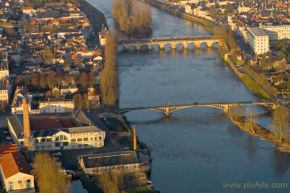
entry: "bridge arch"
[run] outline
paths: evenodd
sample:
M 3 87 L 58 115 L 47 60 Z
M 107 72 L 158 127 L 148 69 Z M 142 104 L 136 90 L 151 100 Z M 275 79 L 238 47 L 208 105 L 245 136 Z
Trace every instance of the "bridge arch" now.
M 147 107 L 131 108 L 120 110 L 120 113 L 125 113 L 133 111 L 144 110 L 149 110 L 161 112 L 164 116 L 168 117 L 172 115 L 173 113 L 177 111 L 194 107 L 206 107 L 218 109 L 222 110 L 225 112 L 226 112 L 231 108 L 237 107 L 241 105 L 257 105 L 264 106 L 272 108 L 272 109 L 276 107 L 277 105 L 274 103 L 268 102 L 270 103 L 264 102 L 258 103 L 251 103 L 247 102 L 249 103 L 221 103 L 203 104 L 199 104 L 195 103 L 186 105 L 173 105 L 163 106 Z

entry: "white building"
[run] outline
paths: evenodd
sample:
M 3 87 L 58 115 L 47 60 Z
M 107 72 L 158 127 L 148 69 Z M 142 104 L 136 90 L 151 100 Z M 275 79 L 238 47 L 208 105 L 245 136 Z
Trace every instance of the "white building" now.
M 0 148 L 0 173 L 2 184 L 6 192 L 35 192 L 34 187 L 34 176 L 30 174 L 30 167 L 27 163 L 25 159 L 21 154 L 19 150 L 15 144 L 11 145 L 1 145 Z
M 37 109 L 32 109 L 30 104 L 29 105 L 29 112 L 33 114 L 55 113 L 62 113 L 73 112 L 75 109 L 75 105 L 73 101 L 71 100 L 66 100 L 62 98 L 57 98 L 59 99 L 52 99 L 45 101 L 39 101 L 39 104 Z M 15 92 L 11 107 L 11 110 L 12 114 L 23 114 L 22 102 L 23 98 L 24 98 L 28 99 L 29 103 L 31 103 L 32 99 L 32 95 L 27 92 L 26 90 L 19 88 L 17 88 Z
M 259 55 L 264 54 L 268 52 L 269 52 L 269 36 L 263 29 L 256 27 L 251 27 L 248 29 L 247 36 L 247 40 L 252 49 L 255 53 L 255 54 Z
M 71 100 L 54 100 L 50 101 L 40 101 L 39 104 L 39 109 L 38 107 L 39 113 L 58 113 L 73 112 L 75 108 L 74 102 Z
M 278 40 L 285 39 L 290 39 L 290 25 L 280 25 L 276 26 L 266 26 L 260 27 L 265 30 L 269 36 L 271 45 L 272 44 L 274 43 Z
M 29 116 L 28 120 L 26 116 L 15 115 L 8 118 L 8 125 L 9 131 L 14 141 L 19 147 L 24 148 L 25 140 L 29 140 L 30 144 L 28 148 L 31 150 L 44 150 L 48 151 L 57 150 L 70 149 L 93 148 L 99 148 L 104 146 L 105 134 L 104 127 L 105 127 L 99 119 L 95 119 L 94 122 L 89 119 L 83 111 L 77 111 L 70 116 L 66 115 L 53 114 L 47 115 L 29 115 L 29 113 L 23 113 Z M 27 129 L 29 130 L 25 136 L 24 134 Z

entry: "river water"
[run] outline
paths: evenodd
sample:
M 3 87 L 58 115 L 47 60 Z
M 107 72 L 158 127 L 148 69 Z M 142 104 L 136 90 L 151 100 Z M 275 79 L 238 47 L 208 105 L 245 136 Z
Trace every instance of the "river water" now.
M 274 183 L 288 183 L 290 179 L 290 155 L 275 150 L 271 143 L 249 135 L 241 131 L 227 119 L 223 112 L 216 109 L 196 107 L 175 112 L 170 118 L 164 118 L 159 113 L 151 111 L 142 111 L 127 113 L 128 120 L 136 126 L 139 139 L 148 145 L 151 151 L 153 160 L 151 177 L 155 189 L 165 193 L 221 193 L 225 192 L 238 193 L 262 192 L 277 193 L 290 192 L 290 183 L 287 188 L 277 188 L 277 184 L 272 188 L 265 188 L 262 183 L 266 183 L 270 186 Z M 258 99 L 250 93 L 218 55 L 217 49 L 209 49 L 205 48 L 188 51 L 164 52 L 155 51 L 147 53 L 120 53 L 118 59 L 120 82 L 120 107 L 130 107 L 201 102 L 226 102 L 253 101 Z M 157 37 L 166 36 L 209 35 L 201 26 L 194 25 L 187 21 L 152 8 L 153 28 L 152 36 Z M 110 26 L 113 27 L 113 21 L 111 13 L 112 0 L 87 0 L 104 13 Z M 241 188 L 226 188 L 226 183 L 236 183 L 241 184 Z M 272 120 L 266 117 L 259 120 L 263 125 L 268 126 Z M 249 183 L 256 185 L 248 189 Z

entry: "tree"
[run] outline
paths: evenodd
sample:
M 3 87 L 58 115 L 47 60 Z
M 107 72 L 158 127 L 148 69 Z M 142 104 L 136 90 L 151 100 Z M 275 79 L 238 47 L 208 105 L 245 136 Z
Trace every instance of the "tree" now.
M 46 81 L 49 88 L 52 89 L 57 85 L 56 74 L 55 72 L 50 72 L 46 77 Z
M 35 175 L 38 187 L 39 187 L 39 192 L 42 193 L 68 193 L 69 183 L 67 178 L 65 174 L 61 172 L 61 168 L 57 163 L 55 159 L 47 153 L 37 153 L 34 160 L 33 165 L 33 174 Z
M 117 106 L 118 102 L 119 95 L 118 84 L 118 75 L 116 63 L 117 63 L 117 49 L 116 42 L 117 42 L 115 34 L 109 32 L 108 31 L 106 35 L 105 56 L 105 61 L 104 68 L 100 75 L 100 80 L 101 98 L 103 103 L 108 106 Z
M 256 124 L 257 118 L 256 112 L 252 109 L 251 108 L 247 110 L 247 115 L 245 119 L 244 125 L 244 129 L 246 130 L 250 130 L 253 134 L 255 134 L 255 130 L 254 129 Z
M 41 75 L 39 78 L 39 87 L 45 89 L 43 88 L 47 88 L 47 84 L 46 77 L 45 75 Z
M 238 106 L 231 108 L 227 111 L 228 116 L 234 120 L 239 121 L 241 118 L 242 117 L 244 116 L 244 111 L 239 104 Z
M 47 46 L 43 52 L 43 57 L 45 65 L 46 64 L 51 64 L 52 63 L 53 55 L 53 54 L 50 48 L 48 47 Z
M 283 106 L 279 106 L 274 112 L 273 114 L 273 118 L 271 128 L 274 133 L 278 136 L 279 136 L 279 140 L 281 143 L 283 138 L 289 140 L 289 135 L 290 137 L 289 130 L 289 124 L 290 118 L 289 113 L 289 109 Z
M 102 189 L 104 193 L 121 193 L 122 188 L 123 184 L 123 171 L 119 170 L 118 172 L 117 170 L 115 171 L 110 172 L 104 171 L 102 172 L 96 176 L 98 187 L 99 185 Z
M 34 87 L 38 87 L 39 85 L 40 77 L 39 73 L 33 73 L 32 76 L 31 81 L 31 85 Z
M 135 0 L 114 0 L 113 5 L 113 16 L 117 25 L 121 31 L 125 33 L 130 36 L 139 38 L 142 37 L 150 35 L 152 31 L 152 27 L 151 14 L 149 6 L 144 4 L 141 4 Z
M 86 72 L 82 72 L 80 75 L 79 82 L 82 88 L 86 88 L 87 87 L 89 78 L 87 73 Z

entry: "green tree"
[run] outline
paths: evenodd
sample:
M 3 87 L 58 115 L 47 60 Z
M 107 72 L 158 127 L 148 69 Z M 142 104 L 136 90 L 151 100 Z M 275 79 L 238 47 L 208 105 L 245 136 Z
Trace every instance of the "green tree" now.
M 61 172 L 61 168 L 57 163 L 55 159 L 47 153 L 37 153 L 34 160 L 33 165 L 33 174 L 35 175 L 37 183 L 39 190 L 40 193 L 68 193 L 69 183 L 69 182 L 65 174 Z

